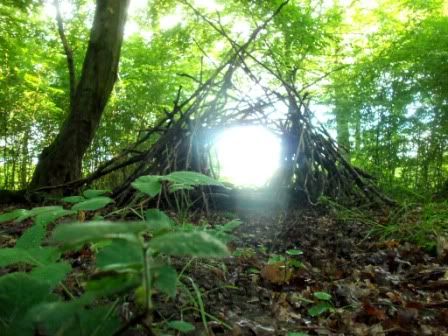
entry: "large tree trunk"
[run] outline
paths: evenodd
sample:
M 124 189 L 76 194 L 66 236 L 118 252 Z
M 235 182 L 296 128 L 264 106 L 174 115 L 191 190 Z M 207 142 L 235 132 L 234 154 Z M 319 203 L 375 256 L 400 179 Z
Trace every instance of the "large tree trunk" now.
M 69 114 L 56 138 L 50 146 L 43 150 L 41 154 L 31 182 L 29 188 L 34 189 L 45 186 L 57 185 L 81 178 L 82 159 L 92 141 L 97 129 L 104 109 L 113 87 L 116 79 L 124 28 L 129 0 L 98 0 L 89 42 L 83 65 L 82 73 L 75 94 Z

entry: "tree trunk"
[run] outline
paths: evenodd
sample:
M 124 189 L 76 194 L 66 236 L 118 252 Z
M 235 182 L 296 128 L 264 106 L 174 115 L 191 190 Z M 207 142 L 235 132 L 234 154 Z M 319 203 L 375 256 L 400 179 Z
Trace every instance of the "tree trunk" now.
M 350 142 L 349 123 L 347 113 L 344 109 L 344 105 L 341 107 L 336 107 L 335 114 L 336 118 L 337 138 L 337 142 L 339 147 L 344 155 L 349 156 L 350 152 Z
M 29 189 L 36 189 L 40 187 L 58 185 L 81 178 L 82 159 L 92 141 L 97 129 L 104 109 L 113 87 L 117 76 L 118 65 L 123 37 L 124 26 L 126 21 L 129 0 L 97 0 L 97 4 L 89 43 L 83 65 L 82 73 L 76 89 L 74 100 L 67 118 L 63 124 L 58 135 L 51 145 L 43 150 L 33 176 Z

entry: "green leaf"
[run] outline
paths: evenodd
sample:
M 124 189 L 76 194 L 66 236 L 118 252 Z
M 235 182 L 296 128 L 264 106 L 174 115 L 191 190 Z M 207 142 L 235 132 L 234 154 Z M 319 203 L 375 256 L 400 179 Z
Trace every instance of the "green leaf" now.
M 42 266 L 40 266 L 35 268 L 29 273 L 31 277 L 42 282 L 46 283 L 53 289 L 62 281 L 66 278 L 67 275 L 72 269 L 70 264 L 66 262 L 60 262 Z
M 292 256 L 296 256 L 304 254 L 303 253 L 303 251 L 296 249 L 289 249 L 291 250 L 287 250 L 286 253 L 287 254 Z
M 287 336 L 309 336 L 309 334 L 308 333 L 298 332 L 288 332 Z
M 92 198 L 82 202 L 76 204 L 72 206 L 71 210 L 82 211 L 94 211 L 103 208 L 108 204 L 114 202 L 111 198 L 107 197 L 103 197 L 102 196 L 98 197 Z
M 208 233 L 196 231 L 198 232 L 176 232 L 163 234 L 152 239 L 149 243 L 149 247 L 155 251 L 161 252 L 173 256 L 187 256 L 210 257 L 225 257 L 229 255 L 229 252 L 226 246 L 220 241 Z
M 155 288 L 156 288 L 170 297 L 174 298 L 176 294 L 177 282 L 177 274 L 176 270 L 172 267 L 167 265 L 154 269 L 154 273 L 155 278 L 154 283 Z
M 132 242 L 125 240 L 113 240 L 111 244 L 101 249 L 98 253 L 96 259 L 96 267 L 104 271 L 107 270 L 115 269 L 114 270 L 118 269 L 139 268 L 143 266 L 143 259 L 142 252 L 138 245 Z
M 18 209 L 4 214 L 1 214 L 0 217 L 0 223 L 11 221 L 21 216 L 25 215 L 28 211 L 24 209 Z
M 172 222 L 170 218 L 163 212 L 157 209 L 150 209 L 145 212 L 145 218 L 148 223 L 149 228 L 151 232 L 155 234 L 159 234 L 163 232 L 169 231 L 172 227 Z
M 36 224 L 29 228 L 28 228 L 16 242 L 16 248 L 26 249 L 40 246 L 46 234 L 46 230 L 44 226 L 42 225 L 36 225 Z
M 222 183 L 208 176 L 196 172 L 188 171 L 178 171 L 169 174 L 161 178 L 175 184 L 180 184 L 189 186 L 210 185 L 225 187 Z
M 78 203 L 83 201 L 87 199 L 82 196 L 68 196 L 70 197 L 65 197 L 60 200 L 67 203 Z
M 240 220 L 236 219 L 233 220 L 227 223 L 220 227 L 220 230 L 226 232 L 231 232 L 240 226 L 242 223 Z
M 280 255 L 272 254 L 271 256 L 270 254 L 267 264 L 273 264 L 281 262 L 285 262 L 286 260 L 286 258 L 285 257 Z
M 52 299 L 51 286 L 47 283 L 39 281 L 24 273 L 18 273 L 11 273 L 0 277 L 0 321 L 4 321 L 4 323 L 18 323 L 32 306 Z
M 190 185 L 186 184 L 180 184 L 176 183 L 178 184 L 172 184 L 169 186 L 169 190 L 170 192 L 174 192 L 182 190 L 194 190 L 194 187 Z
M 20 222 L 31 217 L 33 217 L 42 214 L 53 211 L 64 210 L 61 206 L 47 206 L 45 207 L 37 207 L 30 210 L 25 210 L 25 212 L 21 216 L 16 219 L 17 222 Z
M 107 306 L 94 307 L 89 309 L 85 309 L 79 313 L 78 328 L 71 330 L 69 336 L 79 336 L 79 330 L 83 330 L 84 335 L 114 335 L 120 326 L 120 321 L 113 309 L 112 305 L 105 305 Z
M 89 199 L 90 199 L 105 195 L 106 194 L 112 192 L 109 190 L 98 190 L 90 189 L 83 192 L 83 196 Z
M 174 329 L 183 333 L 191 332 L 191 331 L 195 330 L 195 326 L 187 322 L 179 320 L 175 320 L 177 321 L 171 321 L 167 323 L 167 326 L 172 329 Z
M 131 185 L 136 189 L 150 196 L 151 197 L 153 197 L 157 195 L 161 192 L 162 184 L 159 176 L 146 175 L 148 176 L 142 176 L 135 180 Z
M 39 214 L 36 215 L 35 222 L 36 225 L 43 225 L 45 226 L 50 223 L 53 222 L 58 219 L 63 217 L 76 214 L 76 211 L 63 209 L 57 209 L 53 210 L 50 210 L 46 212 Z
M 326 312 L 332 309 L 333 308 L 332 305 L 327 302 L 321 302 L 317 304 L 308 309 L 308 314 L 313 317 L 315 317 L 321 315 Z
M 32 265 L 36 266 L 51 263 L 56 261 L 60 256 L 60 252 L 56 248 L 48 247 L 39 247 L 35 248 L 26 249 L 16 248 L 4 248 L 0 249 L 0 267 L 4 267 L 13 264 L 19 263 L 23 263 Z
M 295 259 L 290 259 L 292 260 L 288 260 L 288 266 L 296 268 L 301 268 L 305 265 L 300 261 Z
M 81 298 L 67 301 L 60 301 L 47 303 L 43 303 L 33 307 L 28 314 L 34 323 L 38 325 L 41 331 L 46 335 L 65 335 L 70 334 L 70 331 L 76 328 L 76 320 L 78 316 L 78 312 L 81 312 L 86 302 Z M 79 336 L 79 329 L 78 334 Z
M 329 293 L 323 292 L 314 292 L 313 295 L 320 300 L 326 301 L 330 301 L 332 297 Z
M 57 302 L 39 305 L 31 310 L 30 314 L 33 319 L 39 326 L 41 331 L 46 335 L 61 335 L 68 336 L 91 335 L 113 335 L 119 326 L 119 322 L 114 313 L 110 314 L 111 310 L 111 306 L 101 306 L 88 309 L 85 306 L 87 302 L 81 298 L 74 300 L 62 302 Z
M 148 229 L 148 224 L 145 222 L 120 222 L 98 221 L 80 223 L 78 222 L 67 224 L 57 226 L 53 232 L 52 239 L 54 242 L 59 243 L 68 247 L 77 245 L 88 242 L 93 242 L 108 239 L 121 239 L 135 241 L 136 239 L 135 235 L 140 232 Z
M 99 297 L 106 297 L 115 294 L 128 292 L 130 290 L 137 287 L 141 284 L 141 275 L 138 273 L 113 273 L 111 276 L 108 272 L 107 275 L 103 276 L 98 279 L 92 279 L 87 282 L 86 289 L 86 295 L 92 297 L 98 298 Z M 100 274 L 94 276 L 101 276 L 101 272 Z

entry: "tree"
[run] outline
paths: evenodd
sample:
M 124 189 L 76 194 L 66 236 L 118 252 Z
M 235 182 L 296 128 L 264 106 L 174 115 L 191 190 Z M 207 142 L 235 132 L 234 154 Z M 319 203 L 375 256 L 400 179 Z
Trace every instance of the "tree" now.
M 34 189 L 45 186 L 51 186 L 61 184 L 81 178 L 82 159 L 91 143 L 98 127 L 103 112 L 116 80 L 122 42 L 129 0 L 97 0 L 97 4 L 89 42 L 84 60 L 81 76 L 75 90 L 69 113 L 57 136 L 50 146 L 44 149 L 39 158 L 29 189 Z

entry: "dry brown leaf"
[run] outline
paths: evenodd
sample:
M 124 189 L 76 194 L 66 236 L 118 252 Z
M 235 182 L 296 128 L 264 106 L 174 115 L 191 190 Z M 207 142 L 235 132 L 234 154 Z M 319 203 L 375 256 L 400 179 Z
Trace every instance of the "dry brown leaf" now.
M 261 277 L 265 280 L 273 284 L 277 284 L 278 285 L 283 284 L 287 284 L 291 280 L 292 274 L 292 270 L 288 268 L 284 262 L 278 262 L 276 263 L 268 264 L 263 267 L 261 271 Z
M 370 302 L 366 301 L 363 304 L 363 308 L 365 312 L 367 315 L 375 318 L 380 321 L 384 321 L 386 318 L 386 316 L 385 311 L 372 305 Z

